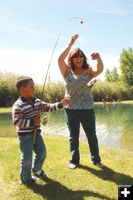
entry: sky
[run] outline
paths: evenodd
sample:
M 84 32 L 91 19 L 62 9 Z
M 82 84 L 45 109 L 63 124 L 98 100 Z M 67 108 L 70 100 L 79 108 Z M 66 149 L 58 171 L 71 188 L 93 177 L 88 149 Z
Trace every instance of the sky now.
M 61 53 L 69 43 L 72 35 L 76 33 L 79 34 L 79 38 L 72 48 L 79 47 L 83 50 L 89 61 L 90 65 L 95 66 L 95 62 L 90 60 L 90 54 L 93 52 L 99 52 L 103 60 L 104 66 L 104 71 L 99 77 L 100 79 L 104 79 L 106 69 L 111 69 L 116 66 L 120 73 L 119 62 L 119 57 L 122 49 L 126 49 L 129 47 L 133 47 L 133 1 L 131 0 L 84 0 L 80 1 L 74 0 L 28 0 L 0 0 L 0 72 L 12 72 L 16 74 L 30 76 L 38 83 L 43 83 L 45 78 L 48 65 L 50 64 L 49 76 L 52 81 L 63 80 L 58 67 L 58 58 Z M 79 21 L 83 19 L 84 23 L 82 25 Z M 54 49 L 54 55 L 51 54 Z M 53 60 L 50 61 L 51 55 Z M 56 40 L 59 36 L 59 41 Z

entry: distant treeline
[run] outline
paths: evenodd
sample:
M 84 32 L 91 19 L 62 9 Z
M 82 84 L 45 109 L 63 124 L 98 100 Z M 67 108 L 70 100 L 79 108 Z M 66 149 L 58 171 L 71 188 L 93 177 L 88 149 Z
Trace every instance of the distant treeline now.
M 0 106 L 11 106 L 18 97 L 18 92 L 16 88 L 16 82 L 19 76 L 12 73 L 0 73 Z M 59 101 L 63 98 L 64 94 L 64 86 L 63 82 L 55 82 L 57 83 L 52 83 L 46 84 L 46 86 L 42 97 L 42 87 L 44 86 L 37 84 L 35 84 L 35 97 L 36 95 L 39 99 L 40 98 L 45 101 L 52 102 Z
M 116 100 L 114 101 L 121 100 L 133 100 L 133 50 L 130 46 L 128 49 L 123 49 L 120 55 L 119 61 L 120 65 L 121 74 L 118 74 L 117 69 L 115 66 L 112 70 L 108 69 L 107 68 L 105 75 L 105 81 L 97 81 L 95 85 L 93 87 L 93 93 L 94 99 L 95 101 Z M 11 73 L 6 73 L 2 74 L 1 72 L 0 77 L 0 106 L 11 106 L 13 103 L 18 97 L 18 92 L 16 89 L 16 82 L 19 76 Z M 36 84 L 35 91 L 35 95 L 45 101 L 52 102 L 60 101 L 64 96 L 65 91 L 64 87 L 64 83 L 62 81 L 60 82 L 52 83 L 48 83 L 45 88 L 45 90 L 42 97 L 42 85 L 40 85 Z
M 99 79 L 93 87 L 93 92 L 94 100 L 97 101 L 103 101 L 101 100 L 108 98 L 106 97 L 111 97 L 112 99 L 116 101 L 119 100 L 133 100 L 133 86 L 128 86 L 122 82 L 120 81 L 115 82 L 101 81 Z M 0 77 L 0 106 L 11 106 L 18 97 L 18 92 L 15 85 L 18 78 L 18 76 L 14 74 L 10 73 L 6 73 L 2 74 L 1 72 Z M 47 84 L 45 88 L 45 90 L 43 96 L 42 95 L 42 85 L 36 84 L 35 89 L 35 95 L 45 101 L 50 102 L 54 102 L 59 101 L 64 97 L 65 91 L 64 84 L 61 80 L 60 82 L 50 83 Z

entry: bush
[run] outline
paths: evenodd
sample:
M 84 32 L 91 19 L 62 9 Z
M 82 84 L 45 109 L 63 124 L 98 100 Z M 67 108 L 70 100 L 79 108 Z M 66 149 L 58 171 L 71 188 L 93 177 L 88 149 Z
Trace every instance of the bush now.
M 111 96 L 115 101 L 120 100 L 132 100 L 133 98 L 133 87 L 128 87 L 122 82 L 121 81 L 117 82 L 100 81 L 96 81 L 98 82 L 94 85 L 93 90 L 94 101 L 102 101 L 102 99 L 106 99 L 106 96 Z
M 102 99 L 106 99 L 107 96 L 111 96 L 115 101 L 120 100 L 132 100 L 133 98 L 133 86 L 130 87 L 124 84 L 122 81 L 116 82 L 100 81 L 99 79 L 93 87 L 93 91 L 94 101 L 102 101 Z M 18 97 L 18 92 L 16 88 L 16 82 L 19 76 L 11 73 L 6 73 L 4 74 L 0 74 L 0 106 L 11 106 L 13 103 Z M 42 85 L 36 84 L 35 85 L 35 96 L 36 96 L 41 99 L 48 102 L 56 102 L 61 100 L 62 99 L 63 99 L 65 91 L 64 85 L 65 84 L 61 81 L 58 82 L 48 83 L 45 88 L 43 95 L 42 94 Z

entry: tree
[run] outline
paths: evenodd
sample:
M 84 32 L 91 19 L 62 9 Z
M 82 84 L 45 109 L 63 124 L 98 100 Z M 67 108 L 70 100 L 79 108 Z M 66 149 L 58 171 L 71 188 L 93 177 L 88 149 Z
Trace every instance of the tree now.
M 118 68 L 114 67 L 111 73 L 112 74 L 112 78 L 114 82 L 120 81 L 119 80 L 119 75 L 117 71 L 117 69 Z
M 120 63 L 121 75 L 121 79 L 129 86 L 133 86 L 133 50 L 130 46 L 127 50 L 125 49 L 123 49 L 121 54 L 120 55 L 120 61 L 119 59 Z
M 111 82 L 112 82 L 111 72 L 108 68 L 105 73 L 105 77 L 106 81 Z
M 0 106 L 6 106 L 7 104 L 7 98 L 9 94 L 7 82 L 3 80 L 0 82 Z
M 106 81 L 111 82 L 115 82 L 119 81 L 119 75 L 117 71 L 117 69 L 115 66 L 111 72 L 109 69 L 106 70 L 105 75 Z

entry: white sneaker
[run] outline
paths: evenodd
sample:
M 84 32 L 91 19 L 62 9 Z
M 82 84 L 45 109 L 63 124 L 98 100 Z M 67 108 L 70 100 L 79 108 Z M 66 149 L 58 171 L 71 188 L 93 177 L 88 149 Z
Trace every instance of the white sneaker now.
M 69 163 L 68 167 L 71 169 L 76 169 L 78 165 L 73 163 Z

